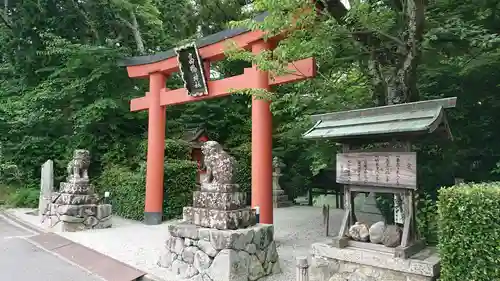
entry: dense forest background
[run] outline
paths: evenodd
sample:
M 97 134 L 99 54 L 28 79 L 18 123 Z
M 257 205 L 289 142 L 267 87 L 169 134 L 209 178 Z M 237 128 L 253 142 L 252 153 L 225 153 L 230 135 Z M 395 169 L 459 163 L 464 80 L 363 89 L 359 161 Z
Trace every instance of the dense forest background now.
M 458 107 L 449 111 L 449 121 L 454 138 L 453 143 L 436 137 L 414 145 L 419 155 L 421 191 L 433 198 L 439 186 L 452 184 L 455 177 L 473 181 L 488 181 L 499 179 L 500 131 L 497 126 L 500 119 L 500 35 L 500 3 L 495 0 L 442 0 L 318 1 L 317 6 L 306 0 L 254 0 L 254 11 L 241 8 L 251 1 L 238 0 L 61 0 L 0 0 L 0 181 L 4 190 L 17 190 L 30 200 L 38 197 L 40 165 L 48 159 L 55 160 L 57 180 L 64 178 L 63 169 L 75 148 L 87 148 L 92 154 L 91 176 L 98 188 L 110 189 L 112 184 L 117 192 L 132 194 L 143 192 L 147 112 L 129 112 L 129 100 L 147 92 L 147 81 L 129 80 L 125 69 L 117 65 L 120 58 L 167 50 L 183 42 L 212 34 L 235 24 L 274 31 L 293 26 L 288 39 L 284 40 L 273 53 L 257 58 L 233 54 L 230 59 L 216 63 L 213 68 L 223 77 L 240 73 L 250 60 L 257 60 L 264 66 L 279 68 L 280 62 L 312 56 L 317 59 L 319 73 L 315 79 L 275 88 L 272 103 L 274 122 L 274 154 L 281 157 L 286 165 L 282 185 L 291 197 L 304 194 L 313 175 L 332 164 L 337 147 L 328 141 L 304 141 L 301 136 L 311 125 L 307 115 L 389 104 L 445 97 L 458 97 Z M 250 183 L 250 97 L 244 94 L 167 108 L 167 187 L 176 186 L 180 171 L 192 167 L 186 146 L 180 139 L 186 128 L 204 124 L 211 138 L 219 141 L 232 152 L 243 166 L 239 181 L 247 190 Z M 269 11 L 270 17 L 262 24 L 238 22 L 261 10 Z M 174 89 L 182 84 L 175 75 L 167 84 Z M 139 209 L 143 204 L 140 197 L 131 197 Z M 306 12 L 297 17 L 298 8 Z

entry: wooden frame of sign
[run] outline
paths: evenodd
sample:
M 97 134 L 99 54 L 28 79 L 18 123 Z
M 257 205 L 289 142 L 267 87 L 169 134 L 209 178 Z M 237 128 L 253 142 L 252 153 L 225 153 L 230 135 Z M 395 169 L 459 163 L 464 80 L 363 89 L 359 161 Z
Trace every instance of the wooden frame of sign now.
M 365 150 L 355 149 L 352 144 L 343 144 L 342 153 L 337 154 L 337 183 L 344 183 L 344 215 L 338 236 L 333 239 L 334 246 L 341 248 L 349 246 L 390 253 L 396 257 L 406 259 L 424 248 L 425 244 L 418 236 L 415 214 L 415 192 L 417 188 L 416 163 L 416 152 L 410 152 L 411 146 L 409 142 L 397 142 L 392 148 Z M 353 241 L 348 236 L 348 230 L 356 221 L 354 210 L 354 197 L 357 192 L 371 192 L 401 194 L 404 202 L 404 220 L 401 244 L 393 249 L 383 245 L 364 242 Z
M 177 60 L 178 62 L 180 75 L 184 83 L 184 88 L 186 88 L 188 95 L 196 97 L 201 96 L 208 95 L 208 88 L 206 80 L 210 73 L 205 73 L 203 62 L 200 56 L 197 45 L 193 42 L 174 49 L 177 56 Z

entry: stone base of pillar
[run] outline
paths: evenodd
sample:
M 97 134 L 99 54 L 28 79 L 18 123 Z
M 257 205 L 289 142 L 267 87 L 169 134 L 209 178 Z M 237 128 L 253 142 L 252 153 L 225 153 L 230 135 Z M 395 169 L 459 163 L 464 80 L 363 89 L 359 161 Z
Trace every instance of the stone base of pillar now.
M 245 229 L 231 230 L 217 230 L 183 223 L 168 225 L 169 234 L 162 254 L 157 264 L 172 271 L 178 279 L 193 281 L 240 281 L 257 280 L 264 277 L 281 272 L 279 258 L 274 239 L 274 225 L 259 224 Z
M 407 259 L 396 258 L 386 253 L 352 247 L 338 248 L 330 244 L 322 243 L 314 243 L 312 246 L 312 263 L 310 269 L 310 280 L 317 280 L 335 281 L 346 280 L 373 281 L 385 281 L 389 280 L 398 281 L 434 281 L 439 274 L 440 259 L 435 249 L 428 247 Z

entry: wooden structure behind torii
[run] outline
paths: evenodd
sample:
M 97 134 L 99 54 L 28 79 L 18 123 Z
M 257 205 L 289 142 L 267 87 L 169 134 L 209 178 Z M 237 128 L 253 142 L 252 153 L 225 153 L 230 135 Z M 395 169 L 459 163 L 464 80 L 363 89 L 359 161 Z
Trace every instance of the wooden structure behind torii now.
M 307 79 L 315 76 L 316 72 L 315 62 L 313 58 L 309 58 L 293 62 L 287 67 L 291 74 L 271 78 L 268 72 L 262 71 L 255 65 L 245 69 L 243 74 L 219 80 L 209 81 L 210 63 L 224 58 L 224 50 L 229 39 L 239 47 L 257 54 L 263 51 L 273 49 L 282 36 L 264 39 L 265 32 L 242 29 L 229 29 L 195 41 L 206 74 L 208 93 L 204 95 L 195 97 L 188 95 L 186 88 L 170 90 L 166 88 L 166 79 L 173 73 L 179 71 L 179 65 L 175 50 L 168 51 L 149 56 L 134 57 L 125 59 L 122 63 L 127 69 L 130 78 L 149 78 L 149 91 L 145 96 L 133 99 L 130 106 L 132 111 L 148 110 L 148 139 L 146 185 L 145 213 L 144 222 L 148 224 L 159 224 L 162 220 L 163 198 L 164 152 L 165 134 L 166 108 L 173 105 L 230 95 L 232 91 L 251 88 L 256 89 L 268 89 L 272 86 Z M 260 207 L 260 223 L 273 224 L 272 163 L 272 115 L 270 111 L 270 102 L 266 100 L 252 97 L 252 196 L 251 201 L 252 207 Z M 267 15 L 263 14 L 254 20 L 260 21 Z

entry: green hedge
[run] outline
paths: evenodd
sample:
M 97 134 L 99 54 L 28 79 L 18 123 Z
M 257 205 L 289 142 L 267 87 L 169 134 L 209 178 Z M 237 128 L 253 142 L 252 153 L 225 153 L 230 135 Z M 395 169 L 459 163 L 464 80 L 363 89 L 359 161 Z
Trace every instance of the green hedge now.
M 439 215 L 439 249 L 441 260 L 441 281 L 500 281 L 500 183 L 483 183 L 479 184 L 462 185 L 441 189 L 439 193 L 438 211 Z
M 145 187 L 145 163 L 141 163 L 140 168 L 134 171 L 128 167 L 119 165 L 111 166 L 105 169 L 97 182 L 98 187 L 101 193 L 105 191 L 111 192 L 111 199 L 114 213 L 123 217 L 136 220 L 142 220 L 144 211 Z M 164 197 L 164 212 L 163 219 L 170 219 L 178 217 L 182 214 L 182 207 L 191 205 L 192 201 L 192 193 L 196 186 L 195 180 L 197 167 L 195 162 L 184 160 L 176 160 L 168 159 L 165 163 L 165 167 L 164 186 L 166 191 Z

